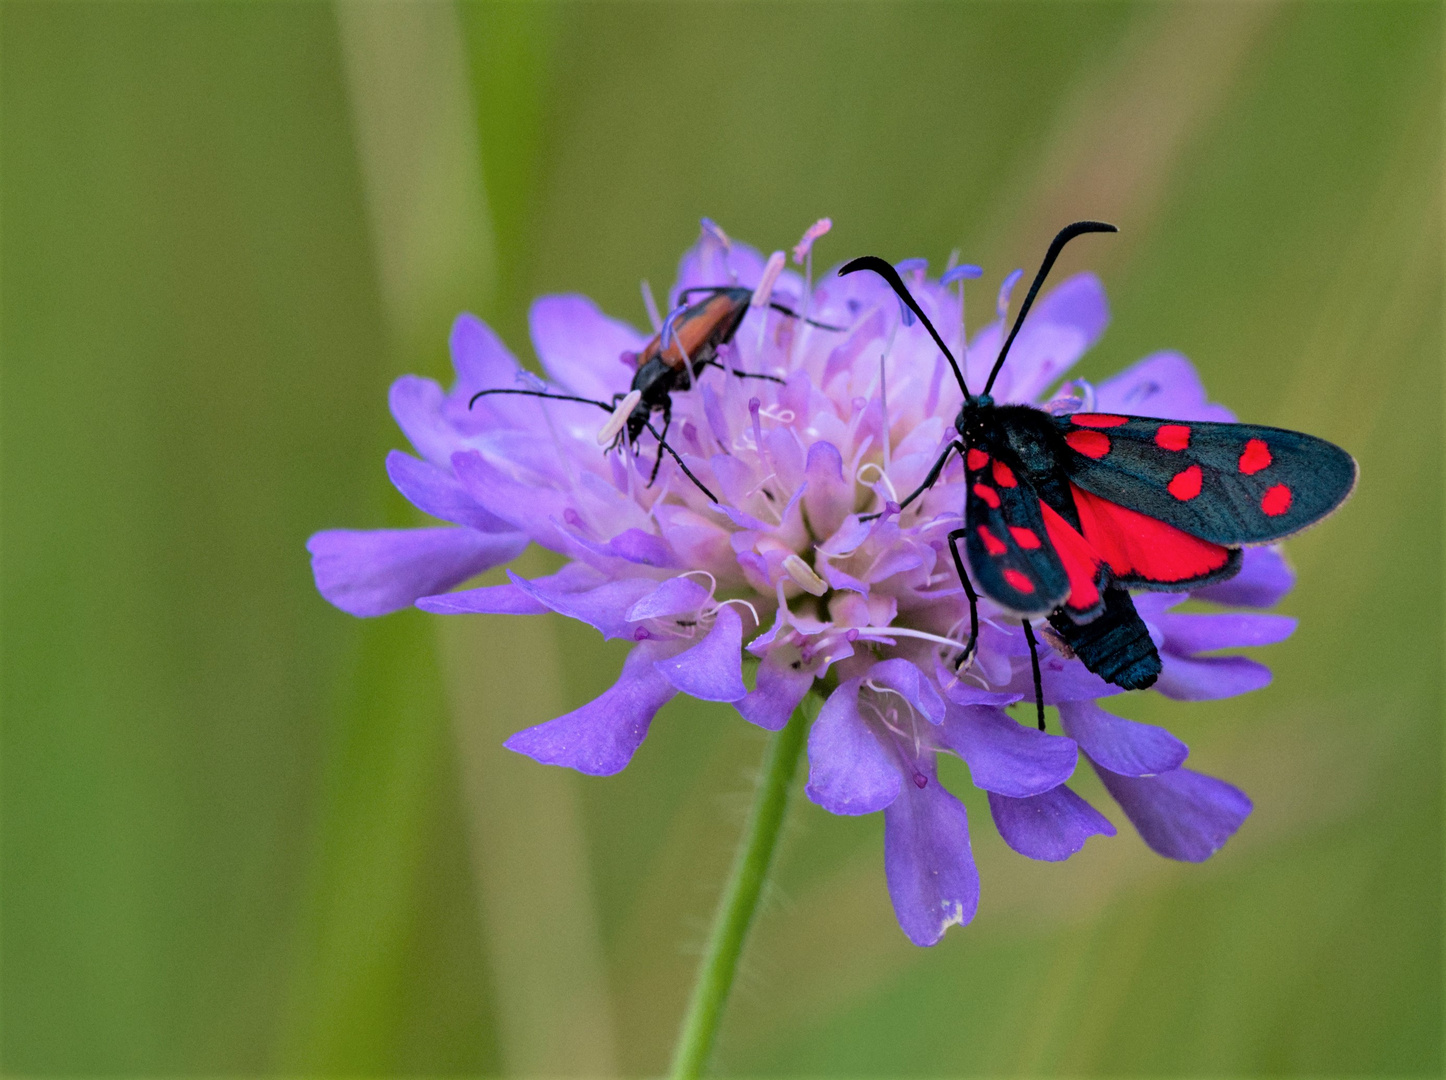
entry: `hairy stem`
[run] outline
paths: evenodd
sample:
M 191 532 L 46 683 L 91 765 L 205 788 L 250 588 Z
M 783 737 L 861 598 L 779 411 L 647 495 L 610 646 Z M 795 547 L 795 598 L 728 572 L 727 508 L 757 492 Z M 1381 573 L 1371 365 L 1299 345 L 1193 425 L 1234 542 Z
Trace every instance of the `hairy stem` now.
M 791 785 L 810 722 L 817 713 L 822 701 L 811 692 L 794 712 L 787 725 L 771 739 L 753 803 L 725 889 L 721 897 L 690 1002 L 682 1024 L 670 1074 L 673 1080 L 701 1077 L 707 1064 L 775 850 L 786 810 Z

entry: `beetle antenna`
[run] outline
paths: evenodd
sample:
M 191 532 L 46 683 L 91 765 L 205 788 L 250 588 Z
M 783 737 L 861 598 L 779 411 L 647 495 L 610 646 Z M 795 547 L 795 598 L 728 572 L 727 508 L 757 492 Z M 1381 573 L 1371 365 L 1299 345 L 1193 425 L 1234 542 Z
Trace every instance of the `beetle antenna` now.
M 1116 233 L 1119 229 L 1112 224 L 1096 221 L 1087 220 L 1075 222 L 1060 230 L 1051 243 L 1023 303 L 1018 315 L 993 367 L 984 388 L 984 394 L 988 395 L 1028 312 L 1049 272 L 1065 245 L 1077 236 L 1093 232 Z
M 503 394 L 530 396 L 554 400 L 570 401 L 591 404 L 601 408 L 611 414 L 614 410 L 615 406 L 594 399 L 532 390 L 505 388 L 507 389 L 491 389 L 480 391 L 469 400 L 468 409 L 472 407 L 479 398 L 490 395 Z
M 646 426 L 648 430 L 658 439 L 660 448 L 665 451 L 673 458 L 687 478 L 696 486 L 715 504 L 719 503 L 718 499 L 697 477 L 687 466 L 677 452 L 649 422 Z
M 972 397 L 959 365 L 939 334 L 912 296 L 893 266 L 883 259 L 876 256 L 864 256 L 847 262 L 838 272 L 840 277 L 860 270 L 870 270 L 882 277 L 898 296 L 921 321 L 950 363 L 959 385 L 966 398 Z
M 771 301 L 769 305 L 773 310 L 791 318 L 798 319 L 809 325 L 825 330 L 836 332 L 843 332 L 848 328 L 819 322 L 800 314 L 783 304 Z

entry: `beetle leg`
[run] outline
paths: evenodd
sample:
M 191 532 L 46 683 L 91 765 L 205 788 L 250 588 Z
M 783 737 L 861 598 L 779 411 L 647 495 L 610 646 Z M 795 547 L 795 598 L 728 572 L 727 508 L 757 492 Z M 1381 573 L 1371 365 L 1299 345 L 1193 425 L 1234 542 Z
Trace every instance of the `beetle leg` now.
M 671 423 L 671 412 L 670 407 L 665 406 L 663 410 L 664 421 L 662 433 L 658 437 L 659 446 L 654 466 L 647 486 L 651 487 L 655 481 L 660 469 L 662 457 L 664 452 L 666 435 Z

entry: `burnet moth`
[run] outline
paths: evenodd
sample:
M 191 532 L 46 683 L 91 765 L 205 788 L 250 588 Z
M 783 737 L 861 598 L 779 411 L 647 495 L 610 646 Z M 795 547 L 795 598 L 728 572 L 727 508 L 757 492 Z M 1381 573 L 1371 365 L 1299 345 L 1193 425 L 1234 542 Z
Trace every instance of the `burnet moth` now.
M 947 536 L 954 563 L 970 604 L 970 634 L 959 664 L 969 659 L 979 636 L 978 591 L 1021 620 L 1031 654 L 1039 728 L 1044 728 L 1043 693 L 1032 618 L 1046 617 L 1059 640 L 1091 671 L 1122 689 L 1147 689 L 1161 673 L 1161 659 L 1127 590 L 1184 591 L 1233 576 L 1241 566 L 1240 546 L 1275 542 L 1316 523 L 1343 503 L 1355 487 L 1358 465 L 1348 453 L 1323 439 L 1287 430 L 1248 424 L 1175 421 L 1092 412 L 1056 416 L 1027 404 L 995 404 L 989 392 L 1049 271 L 1067 242 L 1085 233 L 1118 231 L 1107 223 L 1081 220 L 1061 230 L 1051 244 L 980 395 L 971 394 L 958 363 L 889 262 L 869 255 L 843 265 L 840 275 L 867 269 L 880 275 L 923 324 L 950 363 L 964 397 L 951 439 L 919 487 L 898 504 L 905 508 L 936 483 L 953 452 L 964 461 L 966 487 L 963 526 Z M 964 540 L 968 563 L 959 553 L 958 540 Z
M 636 369 L 629 391 L 615 394 L 611 403 L 545 391 L 518 389 L 488 389 L 472 396 L 469 407 L 484 395 L 511 394 L 592 404 L 610 413 L 612 418 L 599 433 L 599 442 L 614 449 L 624 437 L 635 448 L 644 431 L 650 431 L 658 441 L 658 453 L 648 484 L 655 482 L 664 451 L 674 458 L 684 473 L 713 503 L 719 500 L 687 467 L 665 439 L 671 424 L 672 392 L 689 389 L 707 367 L 716 367 L 742 379 L 758 379 L 782 384 L 785 380 L 772 374 L 746 372 L 726 365 L 719 357 L 720 350 L 732 341 L 751 306 L 766 306 L 791 318 L 801 318 L 793 310 L 770 299 L 756 305 L 757 290 L 736 286 L 703 286 L 684 289 L 678 306 L 667 317 L 660 330 L 634 358 Z M 654 412 L 662 412 L 663 425 L 661 433 L 652 427 L 651 419 Z M 842 329 L 805 319 L 808 323 L 833 332 Z M 702 300 L 690 302 L 691 296 L 705 294 Z

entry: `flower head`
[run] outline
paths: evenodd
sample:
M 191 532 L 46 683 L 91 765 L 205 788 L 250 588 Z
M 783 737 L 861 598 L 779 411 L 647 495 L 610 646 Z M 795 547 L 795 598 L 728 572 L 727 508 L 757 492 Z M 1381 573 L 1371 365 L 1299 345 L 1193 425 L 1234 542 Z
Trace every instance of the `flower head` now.
M 836 814 L 885 813 L 885 875 L 900 923 L 910 940 L 926 946 L 973 916 L 979 895 L 965 808 L 938 782 L 937 754 L 962 757 L 1010 848 L 1035 859 L 1067 859 L 1091 836 L 1115 834 L 1110 821 L 1067 786 L 1082 752 L 1146 843 L 1165 856 L 1198 862 L 1217 850 L 1250 813 L 1249 798 L 1226 783 L 1184 768 L 1188 748 L 1163 729 L 1118 718 L 1097 703 L 1121 691 L 1088 671 L 1042 626 L 1043 699 L 1059 707 L 1063 735 L 1016 722 L 1005 708 L 1034 694 L 1025 632 L 984 599 L 977 652 L 955 673 L 968 625 L 968 606 L 945 537 L 961 523 L 964 473 L 956 457 L 926 494 L 901 512 L 902 496 L 922 482 L 950 434 L 962 394 L 930 336 L 871 274 L 811 282 L 706 223 L 698 243 L 683 257 L 670 299 L 676 311 L 693 289 L 719 285 L 757 290 L 734 335 L 718 349 L 719 365 L 671 394 L 667 441 L 680 459 L 665 458 L 650 433 L 600 450 L 598 434 L 609 419 L 590 404 L 513 395 L 473 397 L 485 389 L 533 389 L 603 402 L 622 400 L 647 337 L 579 296 L 542 297 L 531 309 L 532 340 L 548 380 L 527 374 L 489 328 L 466 314 L 453 327 L 454 386 L 406 376 L 391 388 L 392 412 L 417 454 L 391 453 L 386 467 L 397 488 L 419 509 L 452 525 L 412 530 L 320 533 L 310 541 L 318 589 L 339 608 L 364 616 L 412 605 L 438 614 L 559 612 L 633 645 L 614 686 L 584 707 L 513 735 L 506 745 L 537 760 L 603 776 L 624 769 L 659 709 L 677 693 L 732 704 L 749 722 L 777 731 L 813 687 L 828 694 L 809 736 L 808 798 Z M 1188 360 L 1158 352 L 1095 388 L 1078 381 L 1046 395 L 1103 332 L 1109 313 L 1100 281 L 1083 273 L 1045 293 L 1026 322 L 994 387 L 995 401 L 1035 403 L 1057 413 L 1093 408 L 1180 419 L 1232 419 L 1225 408 L 1209 403 Z M 1200 654 L 1284 639 L 1294 622 L 1270 614 L 1177 614 L 1183 594 L 1143 594 L 1135 600 L 1163 659 L 1156 691 L 1179 700 L 1224 697 L 1265 686 L 1270 672 L 1253 660 Z M 1010 275 L 993 323 L 966 337 L 962 290 L 975 266 L 930 281 L 923 259 L 897 266 L 924 311 L 961 357 L 971 384 L 981 386 L 1003 342 Z M 1250 549 L 1239 577 L 1197 590 L 1196 597 L 1235 607 L 1269 608 L 1292 586 L 1292 575 L 1276 550 Z M 516 555 L 531 541 L 564 555 L 568 564 L 548 577 L 451 592 L 455 585 Z M 807 262 L 827 220 L 807 231 L 794 256 Z

